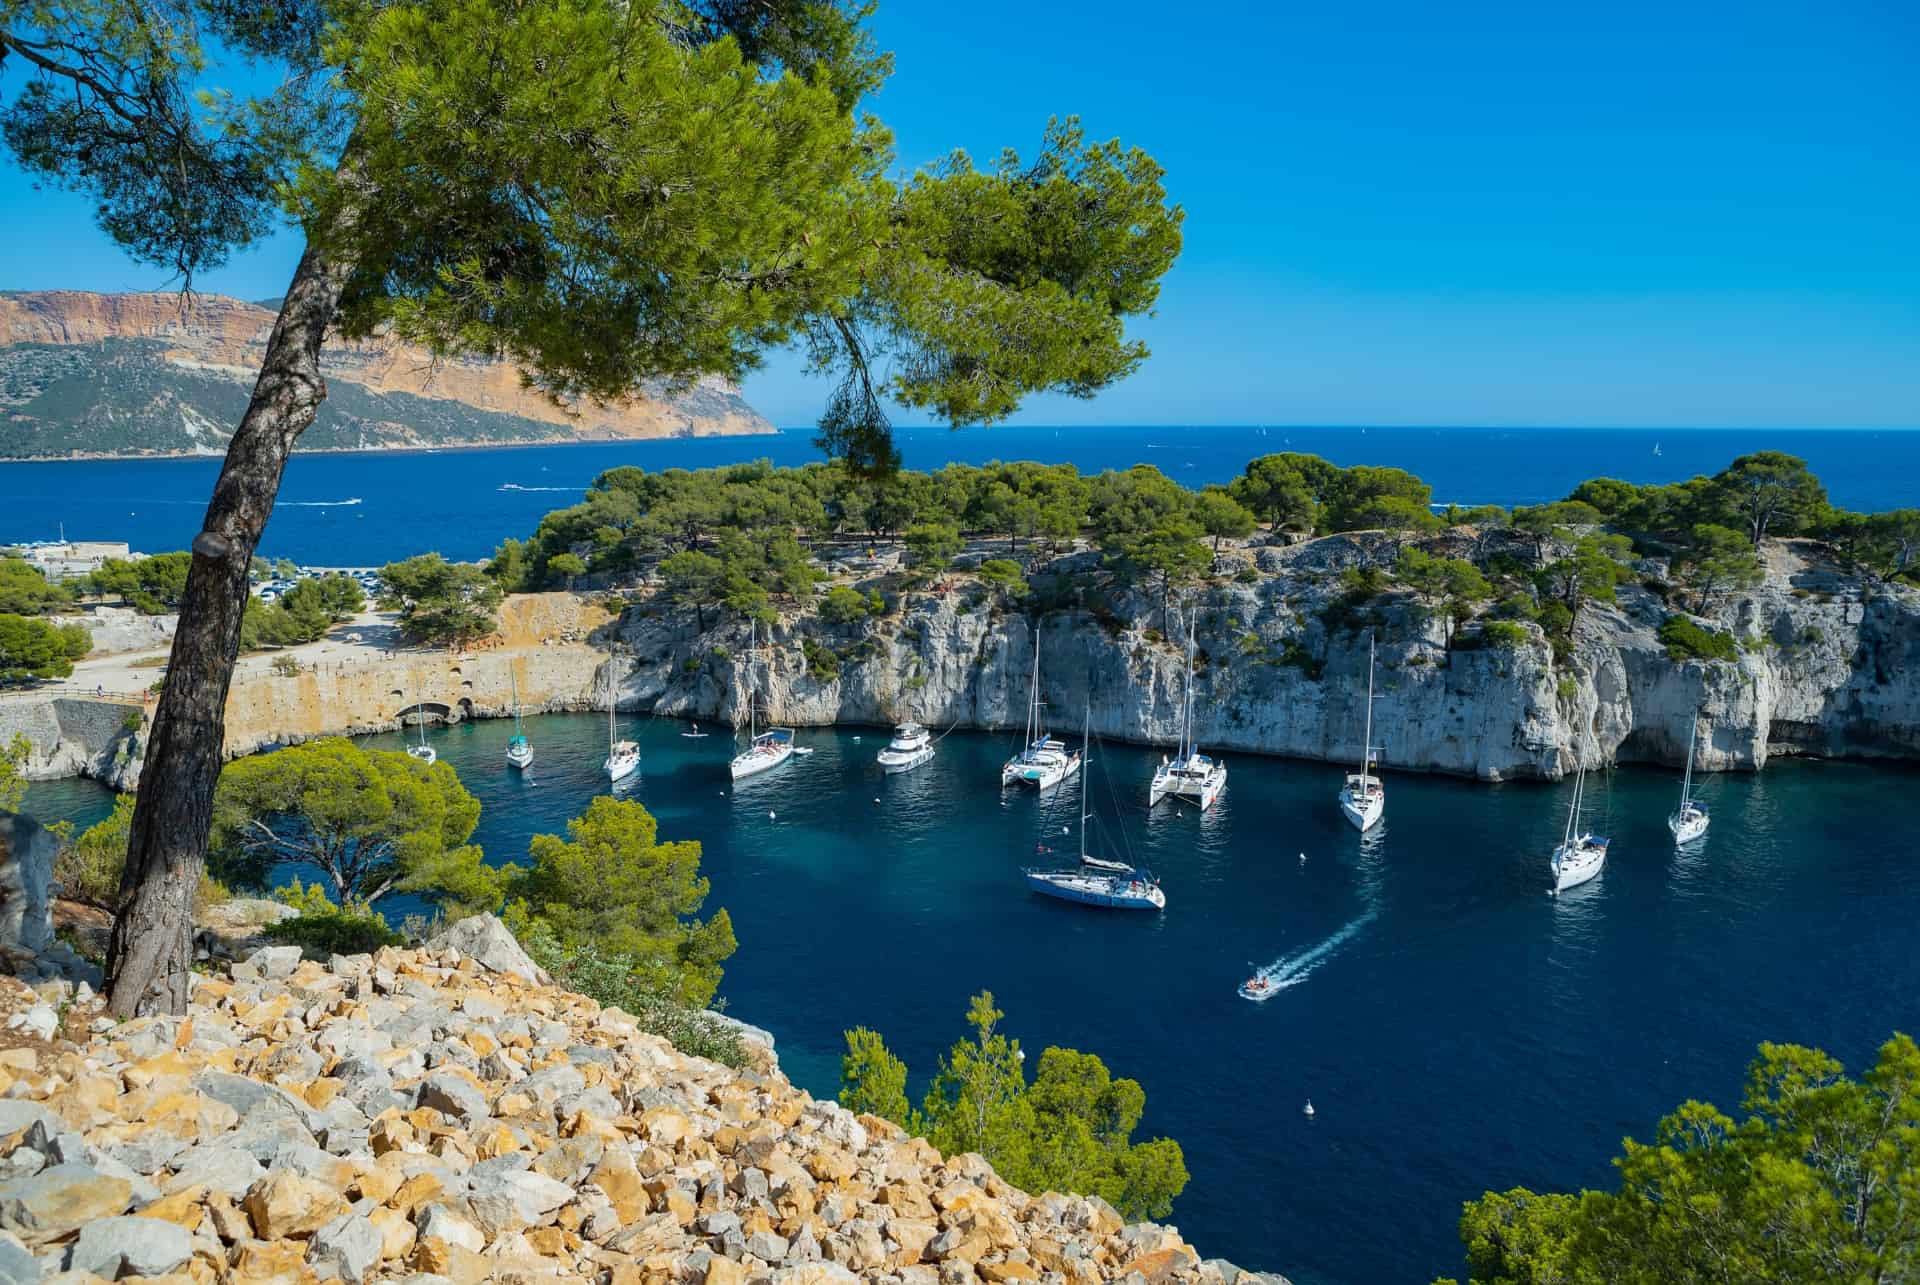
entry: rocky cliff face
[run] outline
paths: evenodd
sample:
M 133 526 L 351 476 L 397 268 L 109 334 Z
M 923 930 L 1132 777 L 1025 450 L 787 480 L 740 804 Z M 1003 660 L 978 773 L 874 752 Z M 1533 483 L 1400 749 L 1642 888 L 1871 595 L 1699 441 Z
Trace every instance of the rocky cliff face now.
M 109 295 L 62 291 L 0 295 L 0 456 L 19 458 L 98 454 L 156 455 L 220 453 L 231 433 L 257 371 L 275 313 L 261 306 L 219 296 L 198 296 L 189 303 L 172 294 Z M 322 353 L 331 396 L 301 446 L 307 450 L 571 441 L 768 432 L 773 428 L 723 382 L 707 381 L 683 393 L 652 389 L 619 406 L 559 406 L 521 384 L 519 372 L 508 363 L 490 360 L 434 360 L 422 350 L 388 341 L 335 342 Z
M 1560 664 L 1542 638 L 1518 649 L 1448 649 L 1445 626 L 1405 594 L 1390 593 L 1341 619 L 1339 570 L 1391 562 L 1394 547 L 1384 537 L 1348 536 L 1256 551 L 1261 573 L 1199 591 L 1195 724 L 1203 748 L 1356 762 L 1362 749 L 1368 627 L 1380 638 L 1374 737 L 1384 766 L 1485 778 L 1554 777 L 1609 761 L 1682 762 L 1695 709 L 1703 716 L 1702 768 L 1758 769 L 1774 754 L 1920 757 L 1920 594 L 1863 582 L 1822 564 L 1810 546 L 1774 547 L 1767 582 L 1714 608 L 1712 623 L 1750 641 L 1738 662 L 1671 661 L 1654 632 L 1669 610 L 1640 585 L 1621 586 L 1619 606 L 1584 611 L 1570 660 Z M 647 606 L 629 611 L 618 636 L 630 657 L 612 663 L 622 705 L 676 715 L 742 721 L 753 690 L 776 722 L 889 724 L 910 717 L 936 727 L 1021 728 L 1039 629 L 1042 695 L 1056 731 L 1074 734 L 1087 707 L 1094 732 L 1109 739 L 1171 745 L 1178 736 L 1185 662 L 1156 600 L 1129 593 L 1031 618 L 966 588 L 912 596 L 863 643 L 860 629 L 823 638 L 851 657 L 829 681 L 809 674 L 797 625 L 783 624 L 751 673 L 743 657 L 745 628 L 695 629 L 692 613 Z

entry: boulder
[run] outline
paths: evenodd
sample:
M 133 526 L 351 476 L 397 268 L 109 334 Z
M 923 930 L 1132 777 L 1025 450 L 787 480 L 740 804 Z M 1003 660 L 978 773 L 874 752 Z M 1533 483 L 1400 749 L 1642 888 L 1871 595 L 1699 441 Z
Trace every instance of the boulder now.
M 133 1185 L 123 1178 L 105 1176 L 85 1164 L 72 1163 L 53 1166 L 32 1177 L 0 1186 L 0 1227 L 16 1231 L 33 1240 L 43 1240 L 65 1234 L 98 1219 L 110 1218 L 124 1213 L 132 1199 Z
M 337 1277 L 353 1285 L 359 1285 L 381 1260 L 383 1241 L 382 1234 L 367 1217 L 355 1214 L 343 1214 L 321 1227 L 312 1237 L 306 1261 L 322 1279 Z
M 516 976 L 533 983 L 543 985 L 550 983 L 550 977 L 534 963 L 501 921 L 492 915 L 475 915 L 444 926 L 427 944 L 429 949 L 439 952 L 455 950 L 492 971 Z
M 156 1277 L 176 1271 L 193 1257 L 193 1240 L 187 1229 L 175 1223 L 150 1217 L 122 1216 L 95 1220 L 82 1227 L 69 1261 L 69 1270 L 90 1272 L 110 1280 L 126 1276 Z

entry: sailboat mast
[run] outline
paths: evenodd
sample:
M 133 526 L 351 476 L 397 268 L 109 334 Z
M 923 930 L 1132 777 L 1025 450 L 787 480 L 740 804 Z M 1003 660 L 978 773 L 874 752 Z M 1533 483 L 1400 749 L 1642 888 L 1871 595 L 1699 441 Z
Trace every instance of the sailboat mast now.
M 1371 758 L 1371 718 L 1374 693 L 1375 659 L 1375 641 L 1373 633 L 1369 632 L 1369 677 L 1363 736 L 1361 784 L 1363 792 L 1368 784 Z
M 1187 623 L 1187 650 L 1183 718 L 1179 757 L 1182 762 L 1190 760 L 1194 751 L 1192 731 L 1195 641 L 1194 637 L 1195 615 L 1190 608 Z
M 1084 865 L 1087 852 L 1087 841 L 1086 836 L 1089 796 L 1088 777 L 1091 770 L 1090 765 L 1083 763 L 1083 769 L 1080 775 L 1081 781 L 1079 831 L 1079 855 Z M 1084 758 L 1090 759 L 1090 707 L 1091 702 L 1089 693 L 1088 703 L 1083 719 L 1082 754 Z
M 1039 670 L 1040 654 L 1040 634 L 1037 623 L 1034 630 L 1034 658 L 1030 686 L 1030 698 L 1025 743 L 1028 748 L 1038 738 L 1040 731 Z
M 1696 716 L 1690 728 L 1690 733 L 1681 800 L 1681 806 L 1684 811 L 1690 799 L 1690 787 L 1697 740 L 1699 715 L 1696 710 Z
M 749 690 L 750 744 L 757 738 L 757 696 L 758 684 L 754 667 L 757 663 L 757 621 L 750 621 L 749 668 Z

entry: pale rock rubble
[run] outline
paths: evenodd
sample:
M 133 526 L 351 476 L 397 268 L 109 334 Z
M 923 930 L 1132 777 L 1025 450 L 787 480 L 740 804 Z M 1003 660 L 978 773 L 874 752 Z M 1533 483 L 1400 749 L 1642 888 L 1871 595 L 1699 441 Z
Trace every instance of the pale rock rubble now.
M 290 948 L 261 948 L 222 975 L 201 975 L 185 1017 L 92 1018 L 85 1045 L 48 1041 L 0 1050 L 0 1281 L 138 1279 L 186 1282 L 583 1281 L 660 1285 L 1007 1284 L 1229 1285 L 1270 1280 L 1200 1256 L 1172 1227 L 1127 1223 L 1101 1200 L 1015 1191 L 978 1155 L 945 1157 L 887 1122 L 814 1099 L 785 1080 L 763 1047 L 760 1070 L 742 1072 L 679 1053 L 619 1011 L 549 985 L 496 920 L 465 920 L 426 949 L 307 961 Z M 0 1006 L 29 1012 L 47 1004 L 15 983 Z

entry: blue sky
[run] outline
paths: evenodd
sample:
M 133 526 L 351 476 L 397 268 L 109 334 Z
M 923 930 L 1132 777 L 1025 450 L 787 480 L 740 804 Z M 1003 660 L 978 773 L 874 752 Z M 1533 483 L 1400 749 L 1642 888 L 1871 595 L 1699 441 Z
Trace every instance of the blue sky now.
M 1049 114 L 1079 113 L 1091 133 L 1141 144 L 1160 159 L 1187 214 L 1185 253 L 1166 281 L 1157 316 L 1134 324 L 1156 355 L 1136 376 L 1089 402 L 1039 398 L 1020 415 L 1028 423 L 1920 426 L 1920 8 L 1891 3 L 1433 4 L 1428 0 L 1239 7 L 1214 20 L 1159 4 L 881 3 L 876 35 L 898 58 L 895 78 L 871 104 L 896 131 L 906 166 L 959 146 L 988 159 L 1004 144 L 1030 149 Z M 160 287 L 163 275 L 120 258 L 73 197 L 31 190 L 17 171 L 0 163 L 0 289 Z M 778 424 L 811 423 L 826 389 L 778 354 L 746 392 Z M 298 253 L 290 234 L 207 277 L 206 288 L 249 297 L 278 295 Z

